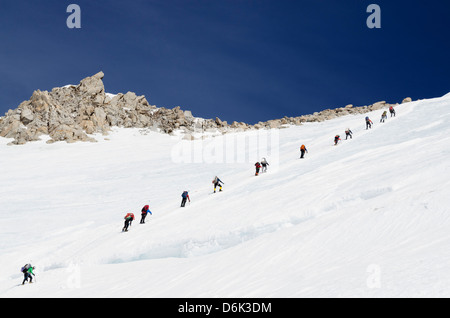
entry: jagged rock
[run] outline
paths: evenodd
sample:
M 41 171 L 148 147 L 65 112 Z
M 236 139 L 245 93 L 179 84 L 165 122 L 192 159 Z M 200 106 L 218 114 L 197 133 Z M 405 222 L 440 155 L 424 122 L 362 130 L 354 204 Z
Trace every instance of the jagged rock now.
M 21 112 L 20 117 L 21 122 L 25 125 L 27 125 L 34 120 L 35 117 L 32 111 L 28 108 L 23 108 Z
M 16 138 L 16 136 L 23 130 L 21 122 L 17 120 L 11 120 L 0 132 L 0 137 L 11 138 Z
M 52 143 L 58 141 L 65 141 L 70 143 L 78 141 L 88 141 L 95 142 L 95 139 L 88 137 L 81 129 L 77 129 L 63 124 L 53 129 L 49 134 L 51 138 L 47 143 Z
M 103 108 L 99 107 L 95 108 L 94 113 L 91 117 L 91 120 L 93 124 L 94 131 L 96 130 L 100 130 L 104 133 L 109 130 L 109 126 L 107 123 L 106 114 Z
M 93 121 L 89 120 L 84 120 L 81 122 L 81 126 L 84 131 L 88 134 L 94 134 L 96 130 Z
M 81 92 L 94 97 L 94 100 L 99 103 L 103 103 L 105 99 L 106 95 L 105 95 L 103 82 L 102 80 L 104 76 L 104 72 L 100 72 L 94 75 L 94 76 L 83 79 L 80 83 L 80 84 L 75 88 Z M 103 100 L 101 100 L 101 97 L 103 97 Z
M 61 141 L 71 142 L 76 141 L 95 141 L 86 135 L 98 132 L 106 134 L 112 126 L 139 127 L 154 126 L 150 118 L 150 111 L 155 109 L 155 106 L 150 106 L 144 96 L 138 96 L 134 93 L 118 94 L 112 98 L 107 98 L 102 80 L 104 76 L 103 71 L 82 80 L 79 85 L 73 85 L 60 88 L 54 88 L 51 92 L 38 90 L 34 91 L 30 99 L 20 104 L 17 110 L 7 112 L 0 122 L 0 136 L 15 139 L 13 144 L 20 144 L 27 141 L 38 140 L 40 135 L 49 134 L 51 138 L 50 142 Z M 27 133 L 22 133 L 25 128 Z
M 278 128 L 280 127 L 282 123 L 281 120 L 270 120 L 266 123 L 268 124 L 268 128 L 275 129 L 273 128 Z
M 215 122 L 217 126 L 222 127 L 223 126 L 223 122 L 217 117 L 216 116 Z
M 386 101 L 379 101 L 381 102 L 377 102 L 372 105 L 372 109 L 374 110 L 379 109 L 385 107 L 386 103 Z
M 402 104 L 410 102 L 412 102 L 412 99 L 410 97 L 406 97 L 408 98 L 403 99 Z

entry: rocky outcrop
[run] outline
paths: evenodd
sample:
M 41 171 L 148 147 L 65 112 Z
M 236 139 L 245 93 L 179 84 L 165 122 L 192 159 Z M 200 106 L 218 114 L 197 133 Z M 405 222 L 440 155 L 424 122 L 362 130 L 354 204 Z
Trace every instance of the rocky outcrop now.
M 96 141 L 93 138 L 86 135 L 95 131 L 85 131 L 84 123 L 91 120 L 95 120 L 97 112 L 95 110 L 102 107 L 106 97 L 102 81 L 103 75 L 101 72 L 93 76 L 82 80 L 78 86 L 71 86 L 60 88 L 54 88 L 51 92 L 38 90 L 34 92 L 30 99 L 21 103 L 16 110 L 9 110 L 0 121 L 0 136 L 10 138 L 14 138 L 13 144 L 23 144 L 29 141 L 39 140 L 40 135 L 50 135 L 49 143 L 64 140 L 68 142 L 83 141 Z M 105 125 L 96 128 L 100 131 L 104 131 L 109 128 Z
M 11 144 L 23 144 L 29 141 L 39 140 L 40 135 L 47 135 L 51 138 L 46 142 L 65 141 L 69 142 L 84 141 L 96 141 L 88 135 L 96 133 L 107 134 L 112 126 L 137 127 L 143 127 L 149 125 L 151 113 L 157 107 L 149 105 L 144 96 L 137 96 L 133 93 L 121 94 L 116 95 L 112 98 L 106 95 L 102 79 L 105 75 L 101 71 L 93 76 L 83 79 L 79 85 L 71 85 L 60 88 L 54 88 L 51 92 L 38 90 L 34 92 L 30 99 L 20 104 L 16 110 L 10 110 L 0 120 L 0 136 L 14 139 Z
M 304 115 L 296 117 L 285 117 L 281 119 L 271 120 L 264 122 L 260 122 L 254 125 L 253 128 L 260 129 L 264 129 L 281 128 L 285 127 L 289 125 L 300 125 L 306 122 L 320 122 L 333 119 L 341 116 L 362 114 L 380 109 L 386 109 L 392 106 L 398 106 L 398 104 L 390 104 L 383 101 L 381 101 L 368 106 L 355 107 L 352 105 L 347 105 L 344 107 L 332 109 L 327 109 L 308 115 Z
M 409 97 L 405 97 L 407 98 L 403 99 L 402 104 L 410 102 L 412 102 L 412 99 Z
M 229 124 L 219 118 L 211 119 L 195 118 L 190 111 L 184 111 L 177 107 L 172 109 L 160 108 L 150 105 L 144 96 L 138 96 L 132 92 L 124 94 L 120 93 L 116 95 L 106 94 L 103 82 L 104 72 L 100 72 L 92 76 L 84 79 L 77 85 L 70 85 L 59 88 L 54 88 L 51 92 L 38 90 L 34 92 L 29 100 L 21 103 L 17 109 L 8 111 L 5 116 L 0 118 L 0 137 L 13 138 L 12 144 L 23 144 L 27 142 L 39 140 L 41 136 L 45 135 L 49 136 L 47 143 L 59 141 L 73 142 L 84 141 L 96 142 L 92 135 L 98 133 L 107 135 L 111 127 L 144 128 L 169 134 L 181 131 L 185 140 L 194 140 L 196 134 L 213 133 L 222 134 L 231 131 L 243 131 L 251 129 L 275 129 L 285 127 L 289 125 L 300 125 L 305 122 L 319 122 L 350 114 L 359 114 L 391 106 L 385 102 L 379 102 L 369 106 L 357 107 L 350 105 L 340 108 L 324 110 L 313 114 L 296 117 L 287 117 L 251 125 L 241 122 L 234 122 Z M 403 103 L 410 102 L 411 98 L 406 98 Z

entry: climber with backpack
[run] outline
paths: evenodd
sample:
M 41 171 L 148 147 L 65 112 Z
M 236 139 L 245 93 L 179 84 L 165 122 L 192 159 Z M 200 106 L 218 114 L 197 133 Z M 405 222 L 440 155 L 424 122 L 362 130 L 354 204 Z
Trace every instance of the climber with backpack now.
M 262 158 L 261 164 L 262 166 L 262 171 L 263 173 L 267 172 L 267 166 L 269 166 L 269 164 L 266 159 L 267 158 Z
M 148 214 L 152 215 L 152 213 L 149 209 L 149 205 L 145 205 L 141 210 L 141 217 L 140 224 L 145 224 L 145 219 L 147 215 Z
M 189 196 L 188 191 L 184 191 L 181 196 L 182 196 L 182 198 L 181 207 L 185 207 L 186 202 L 188 199 L 190 203 L 190 199 Z
M 25 264 L 21 269 L 21 271 L 24 275 L 24 279 L 22 283 L 23 286 L 26 283 L 24 282 L 28 282 L 28 277 L 30 280 L 29 284 L 30 283 L 32 283 L 32 279 L 33 279 L 31 275 L 35 276 L 35 273 L 34 275 L 33 270 L 36 268 L 30 265 L 32 264 Z
M 366 117 L 365 119 L 366 123 L 366 130 L 370 128 L 372 128 L 372 126 L 373 122 L 368 118 L 370 117 Z
M 135 219 L 133 213 L 127 213 L 125 217 L 123 218 L 125 219 L 124 226 L 122 230 L 123 232 L 127 232 L 128 231 L 128 227 L 131 226 L 132 221 Z
M 345 131 L 346 137 L 346 141 L 349 136 L 350 138 L 351 140 L 352 138 L 352 134 L 353 134 L 351 130 L 349 129 L 351 128 L 347 128 Z
M 395 117 L 396 114 L 394 109 L 393 106 L 391 106 L 390 105 L 389 110 L 392 118 L 393 115 Z
M 305 146 L 306 145 L 302 145 L 300 148 L 301 154 L 300 159 L 303 159 L 305 154 L 306 153 L 308 152 Z
M 214 193 L 216 193 L 216 188 L 219 187 L 219 191 L 222 191 L 222 185 L 220 184 L 224 184 L 216 175 L 212 182 L 214 185 Z
M 381 117 L 380 122 L 381 124 L 381 122 L 384 123 L 387 118 L 387 111 L 384 111 Z
M 259 175 L 260 167 L 261 169 L 261 165 L 258 161 L 257 163 L 256 161 L 255 166 L 256 169 L 255 176 L 258 176 Z
M 339 135 L 336 135 L 334 139 L 334 145 L 337 145 L 340 140 L 341 140 Z

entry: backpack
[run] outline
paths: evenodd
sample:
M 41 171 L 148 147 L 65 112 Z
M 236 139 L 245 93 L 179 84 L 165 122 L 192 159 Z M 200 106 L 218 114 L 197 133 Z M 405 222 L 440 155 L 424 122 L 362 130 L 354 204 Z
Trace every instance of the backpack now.
M 188 192 L 186 191 L 185 190 L 182 194 L 183 199 L 184 198 L 187 198 Z
M 21 269 L 21 272 L 24 273 L 26 273 L 31 266 L 30 264 L 28 264 L 24 265 Z
M 144 213 L 145 213 L 149 210 L 149 206 L 147 205 L 146 205 L 142 208 L 141 212 Z
M 127 213 L 127 216 L 126 214 L 125 219 L 129 219 L 134 220 L 134 214 L 132 213 Z
M 303 145 L 299 148 L 302 150 L 306 150 L 306 149 L 305 145 Z

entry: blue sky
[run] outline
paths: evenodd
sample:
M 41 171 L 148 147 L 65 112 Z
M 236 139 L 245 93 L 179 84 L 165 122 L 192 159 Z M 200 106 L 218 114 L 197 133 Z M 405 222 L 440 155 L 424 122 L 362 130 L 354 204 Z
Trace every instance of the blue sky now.
M 78 84 L 81 79 L 103 70 L 106 91 L 112 93 L 132 91 L 146 96 L 150 104 L 171 108 L 177 106 L 191 110 L 195 116 L 252 123 L 288 116 L 297 116 L 349 104 L 366 105 L 382 100 L 395 103 L 408 96 L 414 99 L 438 97 L 450 92 L 450 3 L 436 0 L 421 1 L 307 0 L 133 0 L 129 1 L 43 0 L 23 1 L 1 0 L 0 8 L 0 115 L 28 99 L 35 89 L 47 90 L 68 84 Z M 67 7 L 71 2 L 81 6 L 81 29 L 70 29 L 66 27 Z M 367 6 L 376 2 L 381 8 L 381 29 L 370 29 L 366 26 Z

